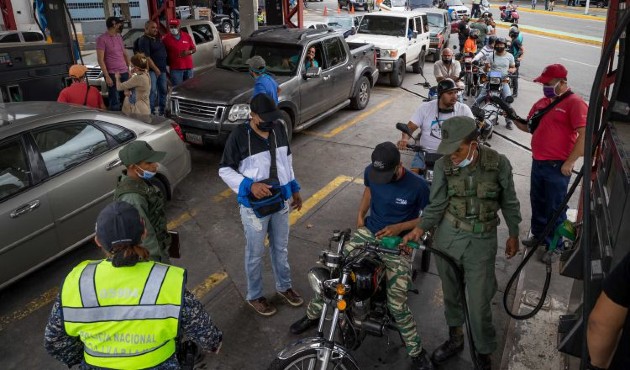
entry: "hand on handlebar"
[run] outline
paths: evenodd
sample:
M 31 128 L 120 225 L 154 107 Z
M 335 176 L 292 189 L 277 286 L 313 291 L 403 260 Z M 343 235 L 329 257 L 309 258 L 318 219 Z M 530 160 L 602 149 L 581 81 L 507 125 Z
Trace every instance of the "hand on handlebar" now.
M 407 138 L 406 140 L 404 133 L 403 136 L 397 143 L 397 146 L 399 150 L 403 150 L 407 149 L 407 145 L 408 143 Z

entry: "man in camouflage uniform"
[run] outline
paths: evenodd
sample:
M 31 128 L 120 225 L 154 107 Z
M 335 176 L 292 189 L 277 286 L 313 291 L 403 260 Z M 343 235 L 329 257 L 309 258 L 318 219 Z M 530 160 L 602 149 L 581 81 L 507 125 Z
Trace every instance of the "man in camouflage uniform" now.
M 354 247 L 367 242 L 375 242 L 379 238 L 386 236 L 402 236 L 417 224 L 420 212 L 428 202 L 429 187 L 424 179 L 403 167 L 400 158 L 400 154 L 395 144 L 387 141 L 378 145 L 372 154 L 372 164 L 366 167 L 364 174 L 365 189 L 359 208 L 357 223 L 358 229 L 349 243 L 344 246 L 344 253 L 349 253 Z M 394 255 L 380 255 L 386 268 L 388 308 L 405 343 L 407 352 L 412 359 L 415 369 L 429 370 L 434 368 L 422 346 L 413 316 L 407 304 L 407 295 L 411 280 L 411 262 L 408 254 Z M 323 307 L 323 301 L 317 295 L 308 305 L 306 316 L 291 325 L 291 333 L 299 334 L 316 325 Z
M 437 226 L 434 246 L 454 258 L 463 270 L 467 292 L 460 292 L 456 275 L 448 263 L 439 257 L 436 262 L 442 283 L 446 320 L 449 327 L 449 339 L 434 351 L 432 357 L 433 363 L 440 364 L 463 349 L 464 339 L 462 327 L 464 319 L 461 295 L 466 294 L 472 333 L 483 369 L 491 369 L 491 355 L 497 346 L 495 329 L 492 322 L 491 301 L 497 289 L 495 273 L 495 261 L 498 244 L 497 240 L 498 210 L 502 211 L 509 230 L 505 253 L 508 260 L 518 252 L 519 224 L 521 220 L 519 202 L 516 196 L 510 162 L 506 157 L 487 147 L 479 145 L 477 141 L 478 134 L 474 119 L 466 117 L 454 117 L 444 121 L 442 128 L 442 139 L 437 152 L 445 155 L 435 163 L 429 206 L 424 210 L 420 224 L 404 237 L 404 241 L 418 240 L 424 232 Z
M 135 141 L 128 144 L 119 151 L 119 158 L 126 167 L 119 179 L 114 194 L 114 199 L 118 201 L 124 201 L 132 205 L 139 211 L 147 230 L 147 235 L 143 240 L 143 246 L 149 251 L 151 260 L 164 263 L 170 263 L 168 251 L 171 243 L 171 238 L 167 230 L 167 220 L 165 212 L 165 196 L 149 180 L 154 177 L 158 169 L 158 162 L 166 157 L 166 152 L 154 151 L 146 141 Z

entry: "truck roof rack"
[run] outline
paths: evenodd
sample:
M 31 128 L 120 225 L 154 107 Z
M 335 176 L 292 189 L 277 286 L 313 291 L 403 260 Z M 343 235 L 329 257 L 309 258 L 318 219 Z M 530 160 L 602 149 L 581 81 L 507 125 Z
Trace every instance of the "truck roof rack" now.
M 321 35 L 328 33 L 335 32 L 335 30 L 329 27 L 325 29 L 305 29 L 305 32 L 302 33 L 298 36 L 298 40 L 304 40 L 305 38 L 314 36 Z
M 281 29 L 287 29 L 289 28 L 285 25 L 277 25 L 275 26 L 266 26 L 253 32 L 250 36 L 250 37 L 258 35 L 271 31 Z

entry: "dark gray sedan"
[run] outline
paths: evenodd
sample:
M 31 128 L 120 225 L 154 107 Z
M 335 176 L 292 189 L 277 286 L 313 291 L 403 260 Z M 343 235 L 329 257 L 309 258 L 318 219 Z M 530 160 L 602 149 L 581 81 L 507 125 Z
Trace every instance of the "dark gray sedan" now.
M 96 216 L 105 205 L 113 200 L 113 191 L 123 167 L 118 157 L 118 151 L 125 144 L 137 139 L 145 140 L 156 150 L 168 152 L 155 178 L 155 183 L 169 199 L 174 188 L 191 171 L 190 154 L 181 137 L 181 129 L 172 121 L 162 117 L 131 118 L 123 115 L 53 102 L 25 102 L 21 103 L 0 104 L 0 236 L 0 288 L 5 286 L 55 258 L 82 244 L 93 236 Z

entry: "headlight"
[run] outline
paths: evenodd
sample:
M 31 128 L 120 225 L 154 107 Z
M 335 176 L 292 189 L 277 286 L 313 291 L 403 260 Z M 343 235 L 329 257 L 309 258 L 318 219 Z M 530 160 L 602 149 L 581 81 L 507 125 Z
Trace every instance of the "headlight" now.
M 232 122 L 239 120 L 245 120 L 249 118 L 250 111 L 250 107 L 249 104 L 236 104 L 231 107 L 228 117 L 228 120 Z
M 490 84 L 496 85 L 501 83 L 501 79 L 496 77 L 494 77 L 490 79 Z
M 381 57 L 390 58 L 396 58 L 397 56 L 398 51 L 395 49 L 381 49 Z
M 324 286 L 323 288 L 324 281 L 330 279 L 330 271 L 322 267 L 314 267 L 310 269 L 307 275 L 309 283 L 311 287 L 316 294 L 321 295 L 323 292 Z

